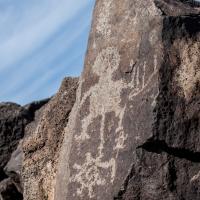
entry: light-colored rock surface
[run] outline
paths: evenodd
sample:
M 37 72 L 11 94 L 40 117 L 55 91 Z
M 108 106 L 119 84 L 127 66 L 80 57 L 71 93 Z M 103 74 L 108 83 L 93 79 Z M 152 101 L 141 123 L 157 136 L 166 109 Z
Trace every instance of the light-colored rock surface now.
M 63 129 L 67 124 L 68 120 L 68 116 L 70 112 L 75 101 L 75 94 L 77 86 L 78 78 L 67 78 L 63 80 L 63 81 L 60 89 L 56 95 L 43 107 L 38 111 L 37 110 L 35 121 L 34 121 L 26 127 L 26 136 L 23 142 L 23 149 L 24 155 L 22 175 L 24 190 L 24 199 L 27 200 L 43 200 L 47 199 L 52 200 L 54 197 L 55 180 L 55 176 L 57 169 L 58 155 L 63 138 Z
M 197 199 L 192 190 L 190 184 L 185 189 L 178 187 L 191 178 L 197 173 L 191 166 L 195 165 L 193 161 L 185 163 L 187 170 L 193 171 L 189 177 L 184 177 L 179 170 L 186 171 L 180 163 L 186 148 L 186 155 L 184 159 L 188 159 L 188 152 L 198 151 L 195 141 L 187 138 L 186 127 L 192 137 L 199 137 L 199 115 L 194 109 L 192 104 L 188 104 L 189 99 L 197 103 L 199 99 L 199 60 L 199 31 L 198 24 L 200 20 L 199 14 L 199 7 L 193 7 L 188 3 L 184 1 L 158 0 L 97 0 L 93 17 L 93 21 L 85 63 L 84 70 L 80 79 L 77 95 L 77 99 L 70 116 L 69 122 L 65 129 L 65 134 L 59 160 L 59 169 L 57 174 L 55 199 L 64 200 L 83 200 L 91 199 L 96 200 L 125 199 L 129 200 L 136 199 L 177 199 L 183 195 L 189 194 Z M 157 157 L 158 162 L 154 167 L 149 160 L 145 163 L 146 156 L 149 152 L 166 152 L 164 158 Z M 157 173 L 166 174 L 165 176 L 151 177 L 152 173 L 147 170 L 146 175 L 149 179 L 143 179 L 143 167 L 152 167 Z M 142 180 L 138 184 L 130 181 L 135 177 Z M 165 182 L 173 185 L 180 185 L 176 187 L 165 187 Z M 182 115 L 186 110 L 190 113 L 187 118 Z M 132 190 L 134 184 L 137 185 L 138 191 Z M 167 155 L 172 155 L 174 161 L 169 160 Z M 173 170 L 175 171 L 177 178 L 173 179 Z M 159 173 L 159 164 L 164 166 Z M 183 147 L 182 153 L 175 151 Z M 168 180 L 167 176 L 172 176 L 172 180 Z M 166 181 L 159 182 L 160 177 Z M 143 184 L 149 181 L 145 188 Z M 157 156 L 152 153 L 153 159 Z M 163 188 L 158 191 L 158 187 Z

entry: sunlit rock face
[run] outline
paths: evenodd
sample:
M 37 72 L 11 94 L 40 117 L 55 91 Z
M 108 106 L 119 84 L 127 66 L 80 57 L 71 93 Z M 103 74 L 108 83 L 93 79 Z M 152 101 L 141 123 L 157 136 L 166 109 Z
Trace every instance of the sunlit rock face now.
M 160 0 L 97 0 L 95 8 L 84 70 L 80 79 L 77 93 L 76 102 L 71 112 L 69 121 L 64 132 L 64 140 L 60 153 L 54 200 L 79 200 L 83 199 L 104 200 L 116 199 L 133 200 L 151 200 L 164 199 L 168 200 L 189 199 L 200 199 L 199 181 L 200 175 L 200 129 L 199 125 L 200 91 L 200 27 L 199 6 L 191 5 L 190 1 Z
M 64 129 L 68 122 L 68 117 L 76 98 L 76 91 L 78 80 L 77 78 L 65 78 L 62 83 L 60 88 L 56 95 L 44 106 L 36 112 L 36 116 L 34 120 L 26 126 L 25 132 L 26 136 L 24 137 L 22 146 L 23 152 L 22 180 L 23 180 L 24 199 L 27 200 L 54 200 L 55 176 L 57 172 L 57 166 L 59 155 L 58 156 L 63 139 L 63 134 Z
M 51 98 L 40 102 L 34 102 L 23 107 L 15 104 L 9 103 L 0 104 L 0 200 L 9 200 L 120 200 L 200 200 L 200 9 L 199 4 L 189 0 L 96 0 L 84 69 L 80 79 L 74 78 L 68 78 L 64 79 L 58 93 Z

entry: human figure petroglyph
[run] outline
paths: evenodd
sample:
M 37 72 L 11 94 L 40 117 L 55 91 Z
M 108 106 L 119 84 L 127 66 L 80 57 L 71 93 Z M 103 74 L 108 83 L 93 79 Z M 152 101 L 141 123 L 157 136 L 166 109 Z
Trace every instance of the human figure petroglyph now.
M 136 96 L 138 95 L 145 90 L 152 80 L 155 75 L 157 74 L 158 70 L 157 55 L 154 56 L 154 61 L 153 72 L 147 77 L 146 71 L 147 69 L 147 64 L 145 60 L 144 65 L 143 63 L 142 67 L 139 65 L 135 65 L 135 66 L 133 70 L 132 80 L 131 83 L 127 84 L 131 87 L 132 90 L 130 94 L 130 99 L 132 99 Z M 142 79 L 139 78 L 142 77 Z
M 120 55 L 118 49 L 114 47 L 109 47 L 101 51 L 96 59 L 92 68 L 93 73 L 99 76 L 99 82 L 90 88 L 83 96 L 80 100 L 79 110 L 89 96 L 90 101 L 88 114 L 82 121 L 82 132 L 75 134 L 74 138 L 78 145 L 90 140 L 91 135 L 89 135 L 87 130 L 89 126 L 99 115 L 102 116 L 100 130 L 100 142 L 97 148 L 97 155 L 93 156 L 89 151 L 85 155 L 85 161 L 80 165 L 76 163 L 72 166 L 76 173 L 70 177 L 70 181 L 80 184 L 80 186 L 77 190 L 77 195 L 81 196 L 84 191 L 87 191 L 90 198 L 94 197 L 94 186 L 102 186 L 110 180 L 110 184 L 114 182 L 117 168 L 116 160 L 120 151 L 126 147 L 126 140 L 128 139 L 128 135 L 124 132 L 123 123 L 123 119 L 126 108 L 126 106 L 122 107 L 120 106 L 121 98 L 121 93 L 122 89 L 131 88 L 132 91 L 128 98 L 132 99 L 146 89 L 154 76 L 157 72 L 157 56 L 154 57 L 154 68 L 152 74 L 147 77 L 146 74 L 147 63 L 145 62 L 141 70 L 141 65 L 135 64 L 132 71 L 132 81 L 128 84 L 121 79 L 113 82 L 113 74 L 118 70 L 120 63 Z M 115 143 L 113 147 L 113 151 L 110 156 L 110 159 L 104 160 L 104 155 L 103 151 L 105 147 L 105 138 L 104 134 L 105 128 L 105 119 L 106 113 L 115 111 L 115 115 L 119 120 L 116 128 Z M 101 170 L 105 174 L 108 176 L 103 176 Z M 132 59 L 129 63 L 135 63 Z
M 117 143 L 121 142 L 121 147 L 118 143 L 114 148 L 115 152 L 124 146 L 122 140 L 127 138 L 123 131 L 122 124 L 122 120 L 123 114 L 122 110 L 120 106 L 120 95 L 122 88 L 122 80 L 115 82 L 111 79 L 114 72 L 118 69 L 120 61 L 120 57 L 119 53 L 117 49 L 113 47 L 109 47 L 103 50 L 97 57 L 95 62 L 93 66 L 93 72 L 100 77 L 99 83 L 93 86 L 89 91 L 85 93 L 81 101 L 80 106 L 83 105 L 88 96 L 90 99 L 90 110 L 89 114 L 82 122 L 82 131 L 80 135 L 75 134 L 75 139 L 77 143 L 81 143 L 90 139 L 90 135 L 87 134 L 87 129 L 90 124 L 98 115 L 102 116 L 100 132 L 100 143 L 97 149 L 97 154 L 95 158 L 88 152 L 86 156 L 85 162 L 81 165 L 74 164 L 73 168 L 77 171 L 77 175 L 71 177 L 71 182 L 76 182 L 81 185 L 77 191 L 77 195 L 81 196 L 82 190 L 87 190 L 90 197 L 94 196 L 93 195 L 93 190 L 94 186 L 99 185 L 103 185 L 106 181 L 100 172 L 102 170 L 110 176 L 107 176 L 111 183 L 113 182 L 115 177 L 116 171 L 116 165 L 115 156 L 111 157 L 108 161 L 103 161 L 104 156 L 103 151 L 105 146 L 104 135 L 105 121 L 105 117 L 106 113 L 114 111 L 116 116 L 119 117 L 118 128 L 119 136 L 120 138 L 115 142 Z M 86 175 L 88 171 L 91 171 L 90 175 Z M 105 91 L 109 89 L 109 90 L 105 95 Z M 107 86 L 111 86 L 112 84 L 112 88 Z

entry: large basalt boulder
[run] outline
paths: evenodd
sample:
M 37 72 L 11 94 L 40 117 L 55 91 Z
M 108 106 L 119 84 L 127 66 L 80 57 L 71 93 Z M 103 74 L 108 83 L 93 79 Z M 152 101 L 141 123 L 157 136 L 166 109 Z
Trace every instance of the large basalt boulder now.
M 23 194 L 23 188 L 21 172 L 22 172 L 23 157 L 22 144 L 23 140 L 21 140 L 18 145 L 17 149 L 13 152 L 9 161 L 5 167 L 4 170 L 6 174 L 13 182 L 19 192 L 19 193 Z
M 20 140 L 24 137 L 26 125 L 34 119 L 36 110 L 38 109 L 48 102 L 49 99 L 45 99 L 45 100 L 34 102 L 23 107 L 14 103 L 1 103 L 0 106 L 0 199 L 5 200 L 22 199 L 22 193 L 23 193 L 21 181 L 21 171 L 22 161 L 21 152 L 19 151 L 20 147 Z
M 3 169 L 9 160 L 12 153 L 17 147 L 19 141 L 24 135 L 24 128 L 25 126 L 28 122 L 28 116 L 24 108 L 19 105 L 11 103 L 1 103 L 0 106 L 0 168 Z
M 23 198 L 22 192 L 21 194 L 17 189 L 16 185 L 13 183 L 12 179 L 8 178 L 9 179 L 4 179 L 4 180 L 0 182 L 0 200 L 22 200 Z
M 76 90 L 78 82 L 78 78 L 65 78 L 62 83 L 61 87 L 56 95 L 44 106 L 36 112 L 36 116 L 34 121 L 26 126 L 26 135 L 23 140 L 23 157 L 22 176 L 24 191 L 24 200 L 37 200 L 54 199 L 55 177 L 57 170 L 58 157 L 60 149 L 63 139 L 64 129 L 68 122 L 69 113 L 70 113 L 76 99 Z
M 200 93 L 200 12 L 199 6 L 187 1 L 177 0 L 97 0 L 95 8 L 84 70 L 80 79 L 77 94 L 77 98 L 64 133 L 64 139 L 60 153 L 58 170 L 56 178 L 54 199 L 59 200 L 106 200 L 117 199 L 132 200 L 136 199 L 149 200 L 163 199 L 167 200 L 190 199 L 200 199 L 199 181 L 200 177 L 199 166 L 200 129 L 199 125 Z

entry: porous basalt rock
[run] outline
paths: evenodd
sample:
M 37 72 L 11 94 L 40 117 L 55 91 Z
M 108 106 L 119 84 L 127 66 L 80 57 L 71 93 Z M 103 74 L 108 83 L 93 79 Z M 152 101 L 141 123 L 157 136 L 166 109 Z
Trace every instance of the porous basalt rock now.
M 200 200 L 200 194 L 200 35 L 200 5 L 189 0 L 96 0 L 92 25 L 84 69 L 78 84 L 78 79 L 68 78 L 64 80 L 58 93 L 46 104 L 40 108 L 36 102 L 23 108 L 14 104 L 2 111 L 4 117 L 10 114 L 14 125 L 11 130 L 25 130 L 25 136 L 15 152 L 10 156 L 24 134 L 19 135 L 17 131 L 12 134 L 17 138 L 17 142 L 11 142 L 12 149 L 9 154 L 5 154 L 6 161 L 0 170 L 0 175 L 3 180 L 0 184 L 0 197 L 8 195 L 10 189 L 14 187 L 13 191 L 23 191 L 25 200 L 159 200 Z M 22 119 L 19 128 L 15 129 L 16 116 Z M 4 141 L 0 147 L 1 152 L 6 152 L 7 145 Z M 33 121 L 27 125 L 24 119 L 25 114 L 25 120 Z M 23 184 L 17 182 L 19 175 Z M 14 163 L 15 157 L 19 162 Z M 6 184 L 8 189 L 4 189 Z
M 28 122 L 28 115 L 25 110 L 24 108 L 19 105 L 11 103 L 1 103 L 0 106 L 0 169 L 4 168 L 6 164 L 9 160 L 12 153 L 16 148 L 20 139 L 23 138 L 24 134 L 24 128 L 25 126 Z
M 22 194 L 23 192 L 21 182 L 21 174 L 20 170 L 22 158 L 17 156 L 20 154 L 18 153 L 20 144 L 19 145 L 20 140 L 24 137 L 25 133 L 25 126 L 29 123 L 34 119 L 35 111 L 41 107 L 48 102 L 48 99 L 42 101 L 38 101 L 37 106 L 34 106 L 36 103 L 34 102 L 24 107 L 13 103 L 1 103 L 0 106 L 0 199 L 5 200 L 22 199 Z
M 78 200 L 83 199 L 104 200 L 117 199 L 131 200 L 138 199 L 164 199 L 168 200 L 189 199 L 199 199 L 199 188 L 196 184 L 199 180 L 199 143 L 200 129 L 199 125 L 200 93 L 200 34 L 200 6 L 189 1 L 175 0 L 97 0 L 95 8 L 84 70 L 82 74 L 77 92 L 77 99 L 70 116 L 69 122 L 65 130 L 64 141 L 60 152 L 59 165 L 56 181 L 56 190 L 54 199 L 65 200 Z
M 9 161 L 5 167 L 4 170 L 6 174 L 13 182 L 13 183 L 16 187 L 19 192 L 19 193 L 23 194 L 23 187 L 21 174 L 22 170 L 23 158 L 22 144 L 23 140 L 21 140 L 18 145 L 17 149 L 13 152 Z
M 37 200 L 54 199 L 55 177 L 57 170 L 58 155 L 63 138 L 64 129 L 67 124 L 69 115 L 76 98 L 76 91 L 78 80 L 77 78 L 65 78 L 62 83 L 61 87 L 57 94 L 44 106 L 36 112 L 36 116 L 35 120 L 26 127 L 26 136 L 23 140 L 23 152 L 24 156 L 23 163 L 22 175 L 24 190 L 24 200 Z

